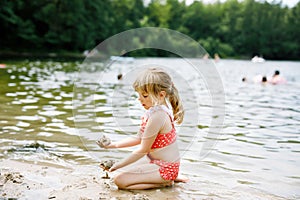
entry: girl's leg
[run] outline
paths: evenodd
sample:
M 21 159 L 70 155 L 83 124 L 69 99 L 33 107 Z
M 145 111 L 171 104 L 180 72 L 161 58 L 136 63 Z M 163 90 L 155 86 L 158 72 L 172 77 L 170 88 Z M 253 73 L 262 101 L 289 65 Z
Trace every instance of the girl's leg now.
M 176 182 L 181 182 L 185 183 L 189 181 L 189 180 L 186 176 L 182 175 L 178 175 L 178 177 L 173 181 Z
M 173 181 L 165 180 L 161 177 L 159 172 L 159 168 L 156 164 L 152 164 L 148 163 L 148 164 L 139 165 L 132 168 L 122 172 L 121 170 L 120 174 L 116 175 L 114 179 L 115 184 L 117 185 L 119 189 L 148 189 L 161 187 L 170 186 L 173 184 Z

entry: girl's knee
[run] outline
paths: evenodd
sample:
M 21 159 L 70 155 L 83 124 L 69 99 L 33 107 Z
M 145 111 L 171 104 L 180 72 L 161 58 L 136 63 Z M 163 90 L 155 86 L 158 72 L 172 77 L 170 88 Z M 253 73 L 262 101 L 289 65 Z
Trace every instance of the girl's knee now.
M 122 173 L 119 174 L 114 177 L 114 182 L 118 187 L 120 189 L 126 189 L 126 179 L 124 174 Z

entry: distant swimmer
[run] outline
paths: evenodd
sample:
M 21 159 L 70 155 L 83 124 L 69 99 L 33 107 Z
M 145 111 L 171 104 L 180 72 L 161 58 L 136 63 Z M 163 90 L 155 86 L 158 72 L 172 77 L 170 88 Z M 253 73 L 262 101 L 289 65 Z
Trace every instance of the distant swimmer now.
M 121 80 L 123 76 L 122 73 L 119 73 L 117 77 L 118 80 Z
M 280 71 L 278 70 L 277 69 L 274 73 L 274 74 L 271 79 L 270 82 L 273 84 L 282 84 L 286 83 L 285 77 L 284 79 L 281 75 L 280 77 Z
M 266 76 L 263 76 L 262 79 L 262 83 L 267 83 L 268 81 Z
M 277 69 L 274 73 L 275 74 L 271 77 L 264 76 L 260 75 L 255 75 L 257 76 L 253 77 L 253 82 L 256 83 L 266 83 L 275 84 L 273 85 L 278 84 L 283 84 L 287 82 L 286 79 L 281 76 L 280 77 L 280 73 Z M 247 81 L 245 77 L 241 80 L 244 82 Z
M 215 62 L 219 62 L 220 58 L 220 56 L 216 53 L 215 52 L 214 57 Z
M 253 80 L 254 83 L 268 83 L 269 81 L 268 82 L 269 78 L 268 77 L 264 75 L 265 76 L 259 75 L 258 75 L 254 77 Z
M 204 60 L 208 60 L 209 58 L 209 54 L 207 52 L 203 57 Z

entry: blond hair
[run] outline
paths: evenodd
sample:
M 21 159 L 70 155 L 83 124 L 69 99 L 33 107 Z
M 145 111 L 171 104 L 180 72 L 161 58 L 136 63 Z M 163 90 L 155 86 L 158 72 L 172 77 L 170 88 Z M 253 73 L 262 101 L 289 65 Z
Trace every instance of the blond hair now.
M 156 105 L 158 104 L 159 95 L 161 91 L 165 91 L 166 93 L 166 97 L 170 104 L 171 104 L 173 111 L 174 119 L 176 123 L 181 124 L 183 120 L 184 114 L 183 106 L 182 105 L 178 92 L 177 88 L 174 85 L 171 78 L 168 74 L 167 72 L 160 68 L 148 68 L 142 72 L 137 78 L 133 84 L 133 88 L 138 92 L 144 93 L 148 93 L 152 100 L 155 106 Z

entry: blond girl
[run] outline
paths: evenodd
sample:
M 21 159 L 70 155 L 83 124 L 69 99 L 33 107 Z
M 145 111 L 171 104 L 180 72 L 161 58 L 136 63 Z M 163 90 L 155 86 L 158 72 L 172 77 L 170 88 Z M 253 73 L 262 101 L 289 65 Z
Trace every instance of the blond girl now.
M 98 142 L 98 145 L 104 148 L 118 148 L 129 147 L 139 145 L 138 149 L 134 151 L 126 158 L 114 164 L 110 169 L 111 172 L 116 170 L 121 172 L 114 177 L 114 181 L 119 189 L 147 189 L 167 186 L 171 186 L 176 181 L 184 181 L 187 179 L 178 177 L 180 162 L 180 155 L 176 140 L 176 132 L 174 123 L 182 123 L 184 115 L 183 107 L 179 97 L 178 92 L 172 81 L 171 77 L 162 68 L 148 68 L 140 74 L 133 84 L 133 87 L 139 95 L 139 100 L 141 104 L 146 110 L 145 114 L 142 118 L 141 127 L 136 137 L 127 138 L 121 141 L 105 144 Z M 126 170 L 118 170 L 139 160 L 146 155 L 150 163 L 138 165 Z

